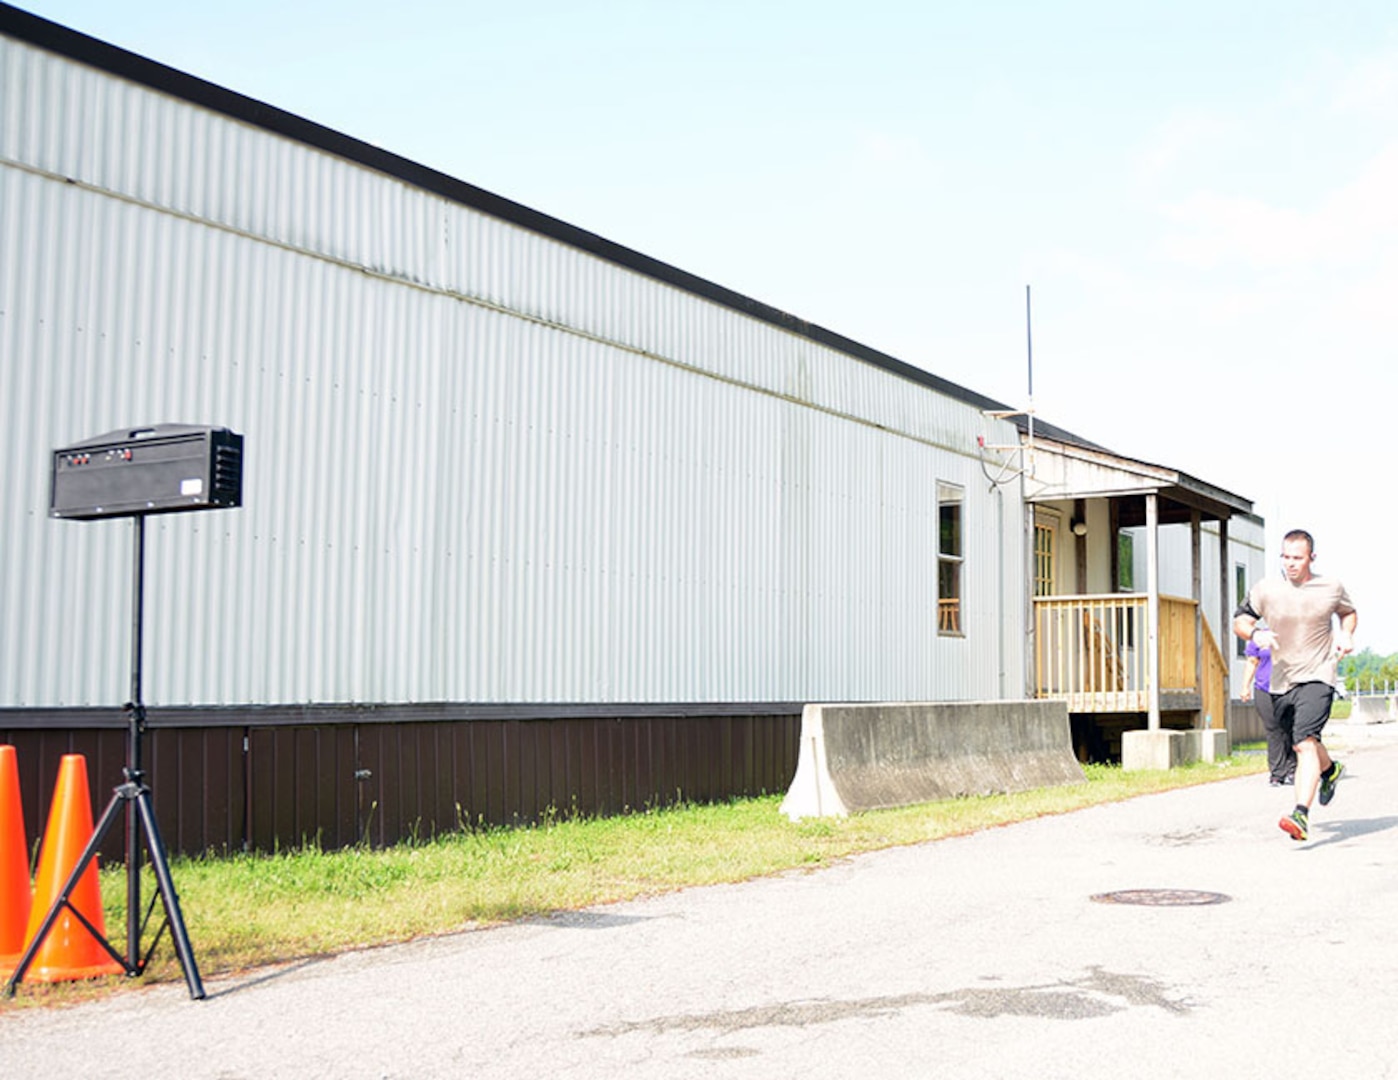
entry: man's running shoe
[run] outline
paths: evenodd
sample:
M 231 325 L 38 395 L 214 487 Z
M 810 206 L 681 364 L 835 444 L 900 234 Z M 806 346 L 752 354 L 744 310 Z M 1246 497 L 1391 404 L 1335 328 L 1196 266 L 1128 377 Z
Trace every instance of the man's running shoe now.
M 1280 819 L 1278 826 L 1295 841 L 1305 841 L 1308 837 L 1308 816 L 1304 811 L 1298 808 L 1288 815 Z
M 1329 777 L 1321 776 L 1319 791 L 1319 801 L 1321 805 L 1328 805 L 1334 797 L 1336 786 L 1344 771 L 1344 767 L 1339 761 L 1332 761 L 1333 771 Z

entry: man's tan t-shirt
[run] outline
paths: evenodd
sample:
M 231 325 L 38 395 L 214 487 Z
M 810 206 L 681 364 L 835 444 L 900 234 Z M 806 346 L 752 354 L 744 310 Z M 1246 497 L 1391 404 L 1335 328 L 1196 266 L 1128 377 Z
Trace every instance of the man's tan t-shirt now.
M 1277 637 L 1277 645 L 1272 651 L 1271 693 L 1280 694 L 1301 683 L 1319 681 L 1334 686 L 1336 679 L 1337 660 L 1333 638 L 1333 617 L 1351 614 L 1356 609 L 1340 581 L 1313 574 L 1304 584 L 1297 585 L 1282 577 L 1269 577 L 1255 583 L 1249 594 L 1248 603 Z

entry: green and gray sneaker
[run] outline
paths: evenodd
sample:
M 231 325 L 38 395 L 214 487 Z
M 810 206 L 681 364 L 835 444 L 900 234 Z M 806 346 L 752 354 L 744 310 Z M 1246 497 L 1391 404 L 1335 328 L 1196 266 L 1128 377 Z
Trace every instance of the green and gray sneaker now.
M 1295 841 L 1305 841 L 1308 837 L 1308 814 L 1299 807 L 1290 814 L 1280 819 L 1278 826 Z
M 1318 797 L 1321 805 L 1328 805 L 1334 797 L 1336 785 L 1344 772 L 1344 767 L 1339 761 L 1332 761 L 1332 772 L 1329 777 L 1321 776 Z

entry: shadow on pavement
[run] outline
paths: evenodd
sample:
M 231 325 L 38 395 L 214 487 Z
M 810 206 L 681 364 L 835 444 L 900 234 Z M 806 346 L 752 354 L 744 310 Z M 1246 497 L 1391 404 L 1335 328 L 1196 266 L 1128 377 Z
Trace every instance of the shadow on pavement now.
M 207 995 L 210 1000 L 224 997 L 268 983 L 324 962 L 331 957 L 310 957 L 309 958 L 272 969 L 261 969 L 247 978 L 241 979 L 234 978 L 223 982 L 217 990 L 210 990 Z
M 1315 839 L 1308 845 L 1310 849 L 1388 830 L 1398 826 L 1398 817 L 1389 816 L 1381 818 L 1312 823 L 1312 835 L 1319 833 L 1325 834 L 1322 839 Z

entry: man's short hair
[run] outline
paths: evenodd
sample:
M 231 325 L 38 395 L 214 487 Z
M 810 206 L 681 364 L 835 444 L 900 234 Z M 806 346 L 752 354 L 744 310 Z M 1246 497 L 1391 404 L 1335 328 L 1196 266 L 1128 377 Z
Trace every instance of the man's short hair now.
M 1304 540 L 1307 544 L 1309 553 L 1313 554 L 1315 546 L 1313 538 L 1309 532 L 1303 529 L 1293 529 L 1286 533 L 1283 538 L 1283 543 L 1299 540 Z

